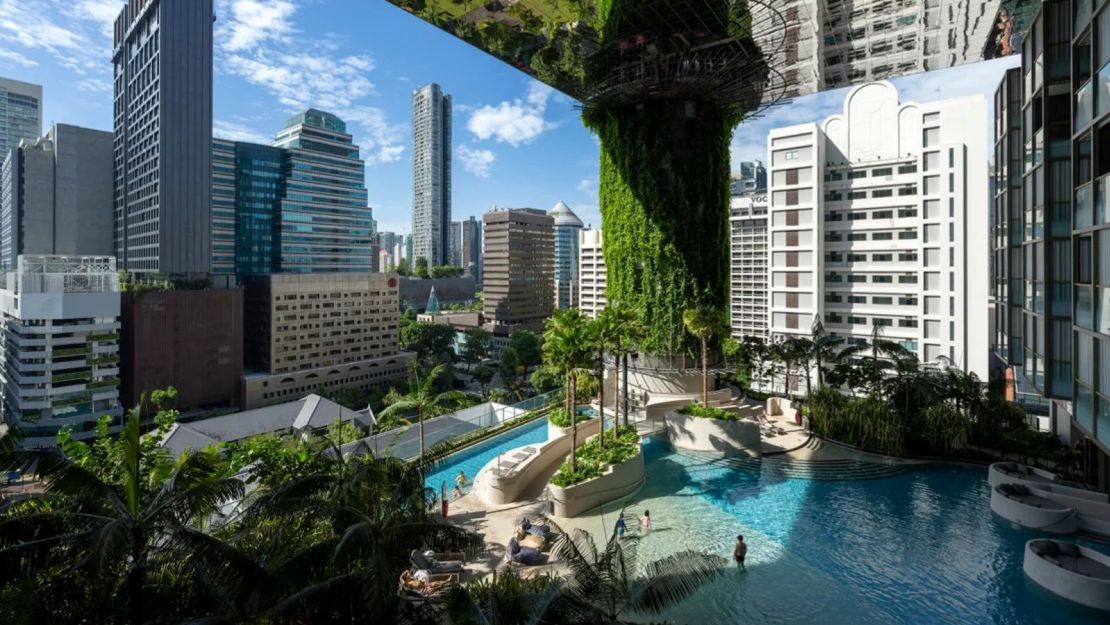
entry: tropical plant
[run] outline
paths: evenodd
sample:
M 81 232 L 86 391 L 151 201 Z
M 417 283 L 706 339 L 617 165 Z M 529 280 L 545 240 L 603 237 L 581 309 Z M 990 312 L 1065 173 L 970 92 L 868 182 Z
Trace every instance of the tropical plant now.
M 543 354 L 548 365 L 561 372 L 565 380 L 565 408 L 568 413 L 574 413 L 577 404 L 576 387 L 576 379 L 581 370 L 588 366 L 592 350 L 589 345 L 587 333 L 587 321 L 577 308 L 558 310 L 552 317 L 546 320 L 543 347 Z M 570 462 L 572 467 L 576 465 L 577 423 L 571 422 L 571 443 Z
M 467 363 L 468 373 L 470 372 L 470 366 L 478 364 L 489 358 L 493 348 L 493 334 L 480 328 L 471 328 L 465 332 L 463 352 L 461 356 L 463 361 Z
M 482 365 L 474 368 L 470 374 L 472 379 L 479 384 L 480 392 L 485 395 L 486 392 L 486 388 L 493 379 L 496 373 L 494 369 L 490 367 Z
M 543 360 L 542 349 L 539 336 L 535 333 L 527 330 L 515 330 L 510 336 L 506 347 L 514 351 L 520 366 L 524 368 L 524 373 L 528 373 L 531 368 L 540 365 Z
M 577 528 L 570 534 L 555 527 L 562 536 L 553 549 L 553 553 L 567 568 L 568 574 L 558 586 L 558 594 L 549 605 L 564 611 L 564 622 L 614 624 L 641 621 L 648 616 L 658 616 L 687 598 L 722 574 L 726 562 L 718 556 L 692 551 L 683 551 L 649 563 L 640 571 L 637 562 L 638 537 L 626 536 L 622 539 L 613 534 L 599 550 L 588 532 Z
M 642 317 L 634 307 L 617 301 L 609 303 L 606 309 L 610 311 L 614 339 L 609 348 L 614 357 L 615 364 L 614 379 L 615 398 L 614 403 L 614 421 L 621 412 L 621 406 L 622 398 L 626 398 L 628 390 L 626 382 L 620 389 L 622 383 L 621 368 L 622 359 L 637 348 L 644 338 L 645 330 L 642 321 Z M 628 426 L 627 408 L 625 404 L 623 412 L 623 425 Z M 624 377 L 627 378 L 627 370 Z
M 590 340 L 596 353 L 598 408 L 601 416 L 599 436 L 599 443 L 604 446 L 605 422 L 604 414 L 605 410 L 604 377 L 605 369 L 604 360 L 606 351 L 612 352 L 619 346 L 620 338 L 618 334 L 620 321 L 617 317 L 617 310 L 607 305 L 593 321 L 589 322 L 588 332 Z
M 450 621 L 457 625 L 530 625 L 537 622 L 538 616 L 545 616 L 544 622 L 562 622 L 553 617 L 556 610 L 550 603 L 557 594 L 559 579 L 553 575 L 547 574 L 523 578 L 515 570 L 509 569 L 502 573 L 495 571 L 489 576 L 472 580 L 451 590 L 445 601 Z
M 461 391 L 438 392 L 435 386 L 436 379 L 446 373 L 447 365 L 439 364 L 421 379 L 421 366 L 413 360 L 410 387 L 408 394 L 394 402 L 379 413 L 377 420 L 388 423 L 395 420 L 403 422 L 414 416 L 419 426 L 419 461 L 423 463 L 425 451 L 424 420 L 474 405 L 481 402 L 481 397 L 474 394 Z
M 153 618 L 159 583 L 148 583 L 174 571 L 189 570 L 205 562 L 207 553 L 202 546 L 212 541 L 197 528 L 218 512 L 223 503 L 241 498 L 245 490 L 242 481 L 221 474 L 217 456 L 204 452 L 187 454 L 175 465 L 171 465 L 162 450 L 152 450 L 140 439 L 140 408 L 130 411 L 118 441 L 114 441 L 111 458 L 119 464 L 106 474 L 95 472 L 63 454 L 62 449 L 16 451 L 7 456 L 3 466 L 35 474 L 44 486 L 43 492 L 0 520 L 0 587 L 8 587 L 25 579 L 34 579 L 39 588 L 24 599 L 32 621 L 52 621 L 55 607 L 49 603 L 54 588 L 80 580 L 91 585 L 80 596 L 86 611 L 83 618 L 144 623 Z M 59 596 L 73 596 L 62 587 Z
M 699 341 L 701 354 L 703 405 L 708 407 L 709 377 L 708 372 L 709 338 L 722 334 L 727 325 L 727 321 L 719 308 L 706 305 L 702 305 L 698 307 L 687 309 L 683 313 L 683 324 L 687 332 L 697 337 Z
M 577 449 L 577 462 L 573 464 L 569 459 L 562 464 L 550 482 L 558 487 L 566 487 L 601 476 L 607 467 L 624 462 L 634 457 L 640 448 L 640 438 L 634 427 L 624 425 L 614 428 L 608 445 L 602 448 L 598 436 L 593 436 Z
M 507 385 L 516 381 L 523 371 L 523 367 L 520 363 L 516 350 L 507 346 L 502 351 L 499 363 L 499 373 L 503 384 Z
M 708 407 L 693 403 L 682 408 L 678 411 L 680 414 L 702 418 L 732 421 L 740 420 L 740 415 L 733 411 L 715 407 Z

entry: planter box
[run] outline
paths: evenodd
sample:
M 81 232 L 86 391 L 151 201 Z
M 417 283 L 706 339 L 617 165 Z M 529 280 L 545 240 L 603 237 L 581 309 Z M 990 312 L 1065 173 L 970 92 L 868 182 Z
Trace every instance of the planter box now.
M 554 510 L 554 517 L 571 518 L 602 505 L 618 500 L 635 492 L 643 485 L 645 478 L 645 467 L 641 447 L 634 457 L 620 464 L 611 466 L 599 477 L 564 488 L 549 484 L 549 490 Z
M 578 425 L 578 436 L 580 441 L 583 440 L 583 433 L 586 432 L 585 436 L 591 436 L 598 433 L 598 424 L 601 421 L 595 417 L 587 421 L 580 422 Z M 555 426 L 548 419 L 547 424 L 548 435 L 547 440 L 551 441 L 564 436 L 569 436 L 571 432 L 571 427 L 562 428 Z
M 497 470 L 498 461 L 495 457 L 479 472 L 474 481 L 474 491 L 487 505 L 501 505 L 518 501 L 521 493 L 526 491 L 536 480 L 548 477 L 559 467 L 569 454 L 571 446 L 570 428 L 566 428 L 566 434 L 550 438 L 553 426 L 548 422 L 549 440 L 545 443 L 529 446 L 538 448 L 537 452 L 517 465 L 511 470 L 503 469 L 500 475 Z M 578 424 L 577 446 L 581 446 L 592 436 L 598 433 L 599 419 L 592 420 Z M 510 456 L 515 450 L 511 450 L 503 455 Z
M 728 453 L 743 453 L 749 455 L 761 455 L 762 451 L 759 425 L 756 421 L 747 419 L 736 421 L 694 417 L 669 410 L 665 415 L 667 435 L 672 445 L 678 448 L 696 451 Z

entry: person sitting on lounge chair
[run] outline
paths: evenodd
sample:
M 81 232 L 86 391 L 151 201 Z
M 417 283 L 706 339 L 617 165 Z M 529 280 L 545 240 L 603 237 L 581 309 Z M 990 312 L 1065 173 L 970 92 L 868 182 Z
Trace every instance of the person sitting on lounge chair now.
M 414 573 L 409 570 L 405 570 L 400 577 L 400 582 L 403 589 L 425 596 L 431 596 L 439 593 L 456 582 L 448 576 L 432 576 L 427 570 L 418 570 Z

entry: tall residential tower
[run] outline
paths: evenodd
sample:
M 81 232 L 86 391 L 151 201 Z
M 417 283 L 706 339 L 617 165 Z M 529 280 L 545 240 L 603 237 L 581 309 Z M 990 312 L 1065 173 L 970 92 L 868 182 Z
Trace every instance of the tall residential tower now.
M 439 84 L 431 83 L 420 88 L 413 93 L 413 259 L 424 257 L 430 266 L 447 264 L 450 258 L 451 190 L 451 96 L 442 92 Z
M 114 24 L 114 87 L 115 249 L 120 268 L 132 272 L 182 276 L 207 274 L 210 269 L 211 172 L 213 32 L 213 0 L 132 0 L 126 4 Z
M 585 225 L 564 202 L 560 201 L 548 213 L 554 220 L 554 233 L 555 279 L 554 288 L 556 309 L 573 307 L 578 299 L 579 278 L 579 234 Z

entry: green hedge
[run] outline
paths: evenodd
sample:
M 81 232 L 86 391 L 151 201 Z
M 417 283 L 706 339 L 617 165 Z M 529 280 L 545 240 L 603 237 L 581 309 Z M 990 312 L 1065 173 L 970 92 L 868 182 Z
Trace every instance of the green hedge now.
M 566 409 L 559 408 L 552 410 L 548 416 L 548 420 L 553 426 L 561 428 L 569 428 L 571 425 L 571 419 Z M 591 420 L 591 416 L 578 413 L 575 416 L 575 422 L 580 423 Z
M 604 448 L 600 447 L 598 436 L 592 437 L 576 451 L 576 469 L 572 471 L 569 456 L 551 480 L 552 484 L 559 487 L 566 487 L 601 476 L 607 466 L 623 463 L 635 456 L 640 447 L 640 438 L 633 426 L 622 426 L 614 430 L 605 431 Z
M 681 414 L 700 418 L 724 420 L 727 421 L 737 421 L 741 419 L 740 415 L 733 411 L 715 407 L 706 407 L 696 403 L 685 406 L 677 412 Z

